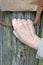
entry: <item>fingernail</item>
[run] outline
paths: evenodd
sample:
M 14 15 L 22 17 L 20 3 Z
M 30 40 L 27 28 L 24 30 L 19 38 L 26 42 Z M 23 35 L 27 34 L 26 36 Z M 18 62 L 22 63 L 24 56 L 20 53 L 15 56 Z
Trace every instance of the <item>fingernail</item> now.
M 12 25 L 13 25 L 17 24 L 16 19 L 13 19 L 12 21 Z

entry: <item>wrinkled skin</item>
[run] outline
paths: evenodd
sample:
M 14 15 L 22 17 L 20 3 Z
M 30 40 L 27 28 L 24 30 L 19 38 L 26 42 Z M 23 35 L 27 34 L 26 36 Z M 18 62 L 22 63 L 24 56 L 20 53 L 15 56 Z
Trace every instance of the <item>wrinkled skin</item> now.
M 38 47 L 39 44 L 40 40 L 40 39 L 35 33 L 35 31 L 32 21 L 28 19 L 27 20 L 23 19 L 14 19 L 13 18 L 12 23 L 14 30 L 13 32 L 14 34 L 20 41 L 29 46 L 32 48 L 36 49 L 37 51 Z

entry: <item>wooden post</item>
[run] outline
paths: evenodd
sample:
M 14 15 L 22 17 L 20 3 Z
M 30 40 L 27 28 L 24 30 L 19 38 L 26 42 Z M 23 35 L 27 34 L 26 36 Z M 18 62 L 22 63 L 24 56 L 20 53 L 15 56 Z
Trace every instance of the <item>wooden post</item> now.
M 0 51 L 1 55 L 0 56 L 1 57 L 0 61 L 1 59 L 0 64 L 3 65 L 38 65 L 38 60 L 36 58 L 36 51 L 33 49 L 20 42 L 13 34 L 13 30 L 11 28 L 5 27 L 1 27 L 0 30 L 1 31 L 0 34 L 1 38 L 0 36 L 1 43 L 0 44 L 3 46 L 0 47 L 1 49 L 1 53 Z M 20 18 L 31 19 L 33 21 L 35 17 L 35 12 L 4 12 L 3 15 L 3 19 L 6 23 L 7 20 L 7 22 L 12 21 L 13 18 Z M 36 32 L 39 36 L 39 25 L 38 23 L 36 27 L 35 25 Z M 1 62 L 2 60 L 2 64 Z M 1 41 L 1 39 L 2 39 L 2 40 Z

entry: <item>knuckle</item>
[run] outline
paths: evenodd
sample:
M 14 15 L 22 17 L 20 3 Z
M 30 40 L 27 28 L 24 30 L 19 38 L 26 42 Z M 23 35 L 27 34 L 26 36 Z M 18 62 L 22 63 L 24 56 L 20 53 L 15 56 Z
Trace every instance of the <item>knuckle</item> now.
M 27 21 L 24 19 L 22 19 L 22 21 Z
M 32 24 L 32 22 L 29 18 L 27 21 L 28 21 L 28 24 Z

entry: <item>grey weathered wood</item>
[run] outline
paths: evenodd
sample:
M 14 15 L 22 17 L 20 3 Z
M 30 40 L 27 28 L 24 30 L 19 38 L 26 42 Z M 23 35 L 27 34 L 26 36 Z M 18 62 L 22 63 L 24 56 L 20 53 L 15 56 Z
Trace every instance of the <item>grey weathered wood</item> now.
M 1 11 L 36 11 L 38 6 L 38 1 L 40 0 L 6 0 L 8 1 L 4 0 L 0 0 L 0 7 Z
M 0 60 L 2 59 L 2 64 L 1 61 L 0 62 L 1 64 L 2 65 L 38 65 L 38 60 L 36 58 L 36 51 L 33 49 L 32 49 L 19 41 L 13 34 L 13 29 L 12 28 L 4 27 L 3 26 L 3 30 L 1 27 L 1 30 L 0 35 L 2 35 L 2 37 L 0 37 L 1 40 L 2 38 L 0 45 L 3 45 L 1 46 L 0 46 L 1 50 L 0 48 L 1 52 L 0 53 L 3 53 L 0 55 L 1 59 Z M 21 18 L 30 19 L 33 21 L 34 21 L 35 15 L 35 13 L 33 12 L 11 12 L 13 13 L 9 12 L 5 12 L 4 14 L 3 12 L 3 19 L 6 23 L 6 21 L 9 22 L 10 21 L 14 18 L 20 18 L 23 19 Z M 39 36 L 39 24 L 35 27 L 36 30 L 36 32 Z M 10 23 L 11 23 L 12 22 L 10 22 Z
M 2 65 L 2 43 L 3 31 L 3 27 L 0 26 L 0 64 Z

